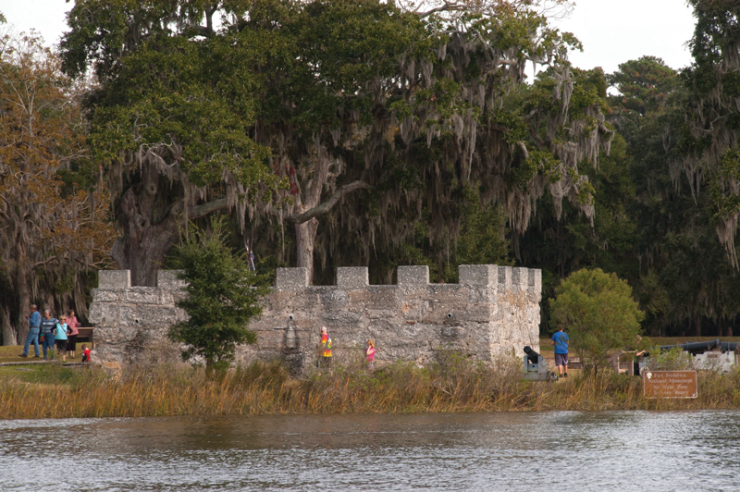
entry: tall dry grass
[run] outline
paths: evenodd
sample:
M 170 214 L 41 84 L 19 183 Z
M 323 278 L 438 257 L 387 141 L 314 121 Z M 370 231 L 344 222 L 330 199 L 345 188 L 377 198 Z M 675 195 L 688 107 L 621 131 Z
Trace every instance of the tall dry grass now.
M 296 380 L 278 363 L 256 363 L 251 366 L 209 376 L 201 369 L 179 366 L 141 367 L 113 377 L 100 370 L 81 371 L 75 377 L 64 380 L 30 383 L 12 379 L 0 382 L 0 418 L 134 417 L 155 416 L 202 416 L 301 413 L 521 411 L 651 409 L 658 410 L 740 408 L 740 372 L 728 374 L 701 373 L 699 379 L 699 398 L 692 400 L 644 399 L 639 378 L 605 372 L 550 383 L 522 381 L 520 363 L 514 360 L 499 364 L 494 370 L 458 357 L 453 354 L 428 368 L 418 368 L 413 364 L 399 362 L 374 372 L 367 372 L 358 364 L 315 373 Z

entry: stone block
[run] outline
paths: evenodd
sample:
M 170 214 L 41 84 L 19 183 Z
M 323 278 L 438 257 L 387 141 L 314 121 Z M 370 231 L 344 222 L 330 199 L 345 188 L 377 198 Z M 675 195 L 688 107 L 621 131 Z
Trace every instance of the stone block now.
M 512 267 L 506 266 L 498 266 L 498 281 L 499 285 L 511 285 L 512 283 L 513 270 Z
M 129 289 L 131 286 L 130 270 L 101 270 L 98 274 L 98 288 L 101 290 L 124 291 Z
M 528 284 L 528 269 L 524 268 L 512 268 L 512 284 L 520 286 L 522 288 L 526 288 Z
M 89 314 L 88 318 L 91 324 L 95 326 L 118 326 L 119 322 L 119 305 L 115 303 L 92 303 L 89 310 Z
M 152 287 L 134 287 L 124 293 L 124 302 L 138 304 L 160 304 L 160 294 L 159 289 Z
M 123 291 L 113 291 L 96 289 L 92 289 L 93 302 L 120 302 L 124 294 Z
M 157 284 L 160 289 L 172 291 L 181 290 L 187 288 L 187 282 L 178 278 L 180 271 L 176 270 L 160 270 L 158 273 L 158 282 Z
M 276 289 L 283 291 L 296 291 L 304 289 L 308 286 L 309 282 L 307 268 L 303 267 L 296 268 L 276 268 Z
M 397 272 L 399 286 L 429 285 L 429 270 L 428 266 L 424 265 L 422 266 L 399 266 Z
M 484 286 L 497 283 L 498 279 L 497 277 L 498 269 L 497 265 L 459 265 L 459 283 L 465 285 L 482 285 Z
M 367 267 L 339 267 L 337 270 L 337 285 L 339 288 L 350 289 L 359 289 L 366 288 L 369 284 L 369 275 Z
M 539 269 L 528 269 L 528 289 L 530 294 L 537 297 L 537 303 L 541 297 L 542 285 L 542 271 Z
M 348 294 L 346 291 L 338 289 L 327 289 L 326 291 L 319 294 L 320 301 L 325 310 L 341 310 L 347 305 L 348 299 Z

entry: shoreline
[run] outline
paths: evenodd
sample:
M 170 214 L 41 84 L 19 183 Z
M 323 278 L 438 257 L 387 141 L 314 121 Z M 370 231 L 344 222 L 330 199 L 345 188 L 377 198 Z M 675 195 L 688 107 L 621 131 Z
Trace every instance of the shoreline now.
M 180 364 L 139 367 L 112 376 L 100 368 L 81 369 L 48 365 L 24 370 L 9 366 L 0 373 L 0 419 L 35 419 L 58 418 L 273 415 L 290 414 L 514 412 L 644 410 L 721 410 L 740 409 L 740 371 L 722 375 L 701 371 L 698 378 L 699 394 L 697 399 L 651 399 L 643 397 L 641 379 L 607 371 L 597 374 L 583 374 L 553 383 L 522 381 L 520 364 L 515 360 L 499 365 L 496 370 L 460 358 L 427 368 L 418 368 L 414 364 L 397 362 L 374 372 L 366 372 L 361 364 L 313 373 L 301 378 L 293 378 L 279 363 L 260 363 L 208 376 L 205 370 Z

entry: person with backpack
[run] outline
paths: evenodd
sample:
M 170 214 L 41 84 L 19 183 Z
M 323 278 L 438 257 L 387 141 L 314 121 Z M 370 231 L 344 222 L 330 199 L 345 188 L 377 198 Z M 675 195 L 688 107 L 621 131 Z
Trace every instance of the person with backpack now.
M 319 367 L 327 368 L 331 367 L 332 357 L 332 341 L 327 332 L 327 328 L 323 325 L 320 332 L 321 336 L 321 339 L 319 347 L 320 354 L 319 361 Z

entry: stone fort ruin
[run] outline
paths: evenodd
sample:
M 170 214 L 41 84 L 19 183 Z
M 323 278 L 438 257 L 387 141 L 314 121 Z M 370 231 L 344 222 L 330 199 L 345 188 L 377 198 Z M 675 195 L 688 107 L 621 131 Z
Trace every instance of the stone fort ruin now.
M 281 359 L 300 373 L 313 365 L 317 359 L 320 327 L 326 326 L 332 339 L 336 359 L 347 361 L 363 356 L 366 341 L 373 338 L 377 348 L 376 365 L 402 359 L 424 364 L 431 362 L 440 350 L 453 350 L 465 356 L 487 363 L 494 363 L 497 357 L 513 354 L 521 356 L 526 344 L 539 351 L 541 270 L 490 265 L 460 265 L 458 284 L 430 284 L 428 266 L 402 266 L 398 268 L 396 285 L 369 285 L 367 267 L 346 267 L 337 269 L 337 286 L 310 286 L 306 268 L 279 268 L 275 288 L 263 299 L 263 315 L 249 325 L 257 334 L 257 344 L 237 349 L 237 363 L 244 365 L 255 360 Z M 129 270 L 99 272 L 99 287 L 94 289 L 89 319 L 95 326 L 96 360 L 111 368 L 119 368 L 142 359 L 177 356 L 180 350 L 165 337 L 170 325 L 187 318 L 186 312 L 176 306 L 176 301 L 184 295 L 184 285 L 172 271 L 159 271 L 158 287 L 132 287 Z

